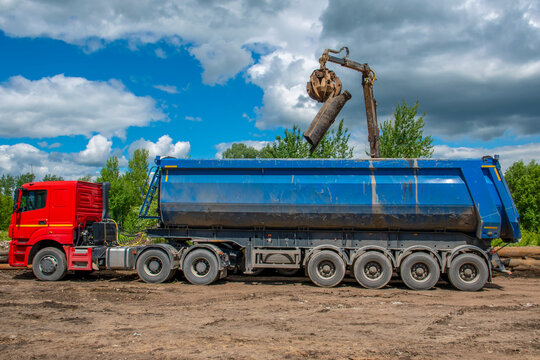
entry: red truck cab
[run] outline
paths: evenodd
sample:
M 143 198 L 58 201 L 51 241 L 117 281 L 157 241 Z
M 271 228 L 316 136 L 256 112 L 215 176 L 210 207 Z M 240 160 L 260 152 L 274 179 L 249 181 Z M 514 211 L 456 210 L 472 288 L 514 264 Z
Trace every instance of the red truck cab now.
M 77 181 L 53 181 L 49 182 L 38 182 L 25 184 L 15 192 L 14 210 L 9 228 L 9 235 L 11 239 L 9 251 L 9 262 L 10 266 L 25 267 L 31 265 L 40 267 L 43 273 L 57 273 L 52 270 L 60 266 L 68 270 L 75 265 L 69 262 L 75 253 L 73 250 L 82 232 L 94 222 L 99 222 L 102 218 L 103 207 L 102 184 Z M 37 253 L 46 253 L 38 263 L 34 263 Z M 91 269 L 89 261 L 85 266 Z

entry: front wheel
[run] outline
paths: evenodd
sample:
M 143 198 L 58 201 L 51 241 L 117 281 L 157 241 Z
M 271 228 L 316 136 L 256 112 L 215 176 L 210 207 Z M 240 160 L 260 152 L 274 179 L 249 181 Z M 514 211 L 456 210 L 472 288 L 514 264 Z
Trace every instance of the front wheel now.
M 464 291 L 478 291 L 484 286 L 487 281 L 489 275 L 489 271 L 486 262 L 479 256 L 475 254 L 467 253 L 456 256 L 451 263 L 448 272 L 448 277 L 452 285 L 458 289 Z
M 40 249 L 33 259 L 32 264 L 32 269 L 34 274 L 39 280 L 46 281 L 55 281 L 63 279 L 67 272 L 67 263 L 65 254 L 60 249 L 51 247 Z
M 151 283 L 161 283 L 169 280 L 175 271 L 167 254 L 163 251 L 156 249 L 149 249 L 141 254 L 137 260 L 136 266 L 138 275 L 144 282 Z

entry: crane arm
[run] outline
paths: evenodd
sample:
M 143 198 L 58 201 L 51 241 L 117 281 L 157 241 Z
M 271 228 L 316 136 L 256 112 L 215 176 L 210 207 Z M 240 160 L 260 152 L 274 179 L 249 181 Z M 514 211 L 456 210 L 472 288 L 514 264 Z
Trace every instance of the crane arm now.
M 347 47 L 343 47 L 338 51 L 327 49 L 325 51 L 319 60 L 322 69 L 324 68 L 327 61 L 338 64 L 344 67 L 358 71 L 362 73 L 362 85 L 364 94 L 366 115 L 368 134 L 368 138 L 370 145 L 370 156 L 373 158 L 380 158 L 379 133 L 379 129 L 377 119 L 377 113 L 376 108 L 377 104 L 373 94 L 373 84 L 376 79 L 373 71 L 368 64 L 362 64 L 348 59 L 349 51 Z M 330 55 L 328 53 L 339 53 L 344 50 L 346 50 L 346 55 L 342 58 Z

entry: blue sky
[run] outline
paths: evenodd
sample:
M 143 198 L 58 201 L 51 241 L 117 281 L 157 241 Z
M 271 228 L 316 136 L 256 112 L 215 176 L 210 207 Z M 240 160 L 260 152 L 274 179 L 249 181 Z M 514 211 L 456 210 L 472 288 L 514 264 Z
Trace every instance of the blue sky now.
M 398 101 L 420 102 L 420 112 L 426 112 L 426 133 L 435 137 L 435 156 L 460 158 L 499 153 L 505 167 L 518 160 L 540 159 L 540 10 L 536 1 L 459 1 L 442 4 L 426 1 L 384 1 L 375 3 L 359 1 L 279 1 L 267 2 L 231 1 L 209 2 L 160 0 L 152 2 L 94 1 L 53 2 L 0 0 L 0 173 L 33 172 L 39 177 L 51 172 L 72 180 L 87 174 L 95 176 L 108 156 L 117 155 L 124 165 L 132 150 L 143 146 L 153 155 L 201 158 L 215 158 L 234 141 L 260 147 L 296 123 L 305 130 L 320 106 L 306 96 L 305 84 L 323 49 L 349 45 L 352 60 L 367 62 L 376 72 L 375 95 L 378 102 L 379 123 L 389 118 Z M 352 96 L 341 114 L 351 132 L 356 157 L 363 157 L 368 146 L 363 99 L 359 74 L 333 66 Z

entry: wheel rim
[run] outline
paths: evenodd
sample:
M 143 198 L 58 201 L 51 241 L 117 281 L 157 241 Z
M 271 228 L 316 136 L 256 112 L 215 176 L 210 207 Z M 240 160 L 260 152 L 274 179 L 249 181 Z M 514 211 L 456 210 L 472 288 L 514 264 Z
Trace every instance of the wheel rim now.
M 145 273 L 151 276 L 156 276 L 160 274 L 163 268 L 163 264 L 161 260 L 157 257 L 149 257 L 145 262 L 144 267 Z
M 430 276 L 430 274 L 429 267 L 424 263 L 419 262 L 412 265 L 411 270 L 411 275 L 414 280 L 418 282 L 423 282 L 428 280 Z
M 469 263 L 464 263 L 466 264 L 461 265 L 458 271 L 460 279 L 468 283 L 476 281 L 478 277 L 479 272 L 477 267 L 473 264 Z
M 378 262 L 372 261 L 365 264 L 364 269 L 364 273 L 367 278 L 371 280 L 376 280 L 380 278 L 382 276 L 383 272 L 382 266 L 378 263 Z
M 318 272 L 321 277 L 326 279 L 331 278 L 335 275 L 336 271 L 336 267 L 334 263 L 325 259 L 318 264 L 317 269 Z
M 39 266 L 40 272 L 47 275 L 51 275 L 51 274 L 55 273 L 58 267 L 58 261 L 55 257 L 51 255 L 47 255 L 40 259 Z
M 207 276 L 210 271 L 210 265 L 209 261 L 205 258 L 198 258 L 193 261 L 191 268 L 191 272 L 196 276 L 201 278 Z

